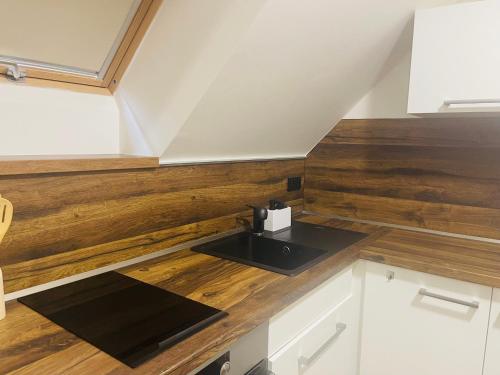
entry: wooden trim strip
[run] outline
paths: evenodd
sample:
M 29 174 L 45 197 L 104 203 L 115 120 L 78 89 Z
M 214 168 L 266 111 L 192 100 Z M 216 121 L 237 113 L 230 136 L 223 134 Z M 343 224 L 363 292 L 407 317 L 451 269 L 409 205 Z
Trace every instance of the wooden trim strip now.
M 140 44 L 145 34 L 152 22 L 158 10 L 162 4 L 164 0 L 145 0 L 141 5 L 124 39 L 124 41 L 117 52 L 104 78 L 104 85 L 113 93 L 116 89 L 128 66 Z M 149 3 L 147 7 L 146 9 L 146 3 Z M 138 17 L 141 17 L 139 22 Z
M 152 4 L 153 0 L 143 0 L 139 6 L 136 13 L 133 18 L 125 35 L 118 48 L 114 57 L 113 58 L 103 79 L 103 86 L 109 86 L 109 85 L 127 52 L 130 45 L 136 36 L 141 24 L 145 18 Z
M 42 88 L 57 89 L 69 90 L 69 91 L 82 93 L 99 95 L 110 96 L 112 95 L 108 88 L 101 87 L 81 84 L 58 81 L 53 81 L 44 79 L 34 78 L 27 78 L 23 81 L 18 83 L 11 81 L 6 77 L 1 74 L 1 66 L 0 68 L 0 84 L 4 84 L 19 85 Z
M 110 170 L 141 169 L 160 167 L 158 157 L 148 157 L 124 155 L 116 154 L 118 155 L 78 155 L 46 156 L 0 156 L 0 176 L 32 174 L 55 173 L 80 172 Z

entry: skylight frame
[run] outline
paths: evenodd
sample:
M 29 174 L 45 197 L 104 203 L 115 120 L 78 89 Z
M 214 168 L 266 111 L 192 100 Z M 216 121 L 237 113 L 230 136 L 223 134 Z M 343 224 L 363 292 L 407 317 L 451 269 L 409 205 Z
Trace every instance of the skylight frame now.
M 74 67 L 26 59 L 0 55 L 0 73 L 13 80 L 9 72 L 14 67 L 20 70 L 26 78 L 48 81 L 49 82 L 74 84 L 105 88 L 111 91 L 115 90 L 124 72 L 158 9 L 164 0 L 135 0 L 131 9 L 125 21 L 99 71 L 95 71 Z

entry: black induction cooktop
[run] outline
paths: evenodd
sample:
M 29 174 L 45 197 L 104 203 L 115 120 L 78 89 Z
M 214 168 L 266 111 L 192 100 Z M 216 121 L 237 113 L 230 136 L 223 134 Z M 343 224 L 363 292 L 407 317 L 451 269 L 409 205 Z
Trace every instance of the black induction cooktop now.
M 115 272 L 108 272 L 103 274 L 20 298 L 19 301 L 118 360 L 131 367 L 136 367 L 148 359 L 207 326 L 217 320 L 227 315 L 227 313 L 148 284 Z

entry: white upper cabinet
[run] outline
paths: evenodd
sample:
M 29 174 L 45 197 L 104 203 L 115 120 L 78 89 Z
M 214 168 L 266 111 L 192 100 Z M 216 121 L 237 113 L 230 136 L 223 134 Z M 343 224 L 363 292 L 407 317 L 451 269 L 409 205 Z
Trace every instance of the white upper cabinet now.
M 500 24 L 499 20 L 500 10 L 500 0 L 486 0 L 416 11 L 415 20 L 408 105 L 408 112 L 416 114 L 460 112 L 500 112 Z

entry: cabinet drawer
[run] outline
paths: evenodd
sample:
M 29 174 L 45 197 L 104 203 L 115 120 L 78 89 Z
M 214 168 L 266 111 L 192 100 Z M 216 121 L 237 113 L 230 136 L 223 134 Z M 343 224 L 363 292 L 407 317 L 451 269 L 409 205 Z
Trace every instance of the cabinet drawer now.
M 355 322 L 351 321 L 353 304 L 352 297 L 349 297 L 339 305 L 321 317 L 273 355 L 269 360 L 270 370 L 276 375 L 319 374 L 331 373 L 333 366 L 346 362 L 346 354 L 352 351 L 350 339 L 356 335 Z M 348 375 L 348 372 L 338 370 L 341 375 Z
M 307 327 L 325 315 L 326 312 L 331 310 L 352 295 L 353 272 L 351 267 L 349 267 L 308 294 L 272 318 L 269 323 L 269 354 L 272 355 L 296 336 Z

